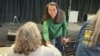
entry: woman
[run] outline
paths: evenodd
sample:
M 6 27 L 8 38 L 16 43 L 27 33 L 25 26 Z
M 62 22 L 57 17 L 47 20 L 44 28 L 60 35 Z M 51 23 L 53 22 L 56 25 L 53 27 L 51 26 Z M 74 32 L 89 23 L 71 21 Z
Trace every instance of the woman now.
M 8 56 L 61 56 L 61 54 L 54 46 L 50 45 L 47 47 L 44 46 L 40 43 L 42 43 L 41 38 L 40 32 L 37 26 L 34 22 L 28 22 L 26 23 L 18 29 L 16 37 L 15 42 L 11 48 L 8 54 Z
M 63 42 L 67 39 L 65 38 L 66 36 L 67 26 L 66 17 L 64 11 L 61 10 L 58 5 L 54 2 L 51 2 L 47 4 L 46 7 L 44 15 L 42 20 L 43 26 L 43 38 L 45 42 L 45 44 L 47 47 L 49 43 L 50 44 L 53 43 L 51 44 L 56 45 L 59 50 L 63 53 L 63 43 L 61 42 Z
M 100 10 L 99 10 L 94 18 L 90 19 L 89 21 L 85 22 L 80 31 L 76 44 L 77 44 L 76 47 L 77 48 L 76 51 L 76 56 L 100 56 Z

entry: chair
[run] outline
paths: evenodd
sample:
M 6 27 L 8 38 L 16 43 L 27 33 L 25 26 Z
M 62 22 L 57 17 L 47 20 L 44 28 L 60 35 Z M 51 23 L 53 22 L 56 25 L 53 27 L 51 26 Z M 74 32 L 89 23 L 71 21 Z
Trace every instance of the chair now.
M 75 45 L 76 39 L 75 38 L 71 38 L 70 42 L 66 43 L 66 45 L 64 45 L 65 55 L 67 56 L 71 56 L 71 55 L 75 56 Z

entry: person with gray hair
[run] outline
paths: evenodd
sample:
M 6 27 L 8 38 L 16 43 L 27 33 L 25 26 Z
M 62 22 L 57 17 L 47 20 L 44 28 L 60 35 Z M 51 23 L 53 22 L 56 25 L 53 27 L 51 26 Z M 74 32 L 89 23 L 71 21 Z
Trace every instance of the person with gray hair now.
M 18 29 L 16 36 L 16 38 L 14 43 L 11 48 L 7 54 L 7 56 L 62 56 L 59 50 L 52 45 L 50 45 L 47 47 L 43 45 L 42 44 L 42 38 L 39 30 L 36 24 L 37 23 L 32 22 L 28 22 L 26 23 Z
M 99 30 L 100 26 L 100 9 L 99 9 L 95 16 L 96 17 L 94 17 L 83 24 L 83 25 L 79 33 L 79 35 L 76 41 L 76 56 L 100 56 L 100 28 Z

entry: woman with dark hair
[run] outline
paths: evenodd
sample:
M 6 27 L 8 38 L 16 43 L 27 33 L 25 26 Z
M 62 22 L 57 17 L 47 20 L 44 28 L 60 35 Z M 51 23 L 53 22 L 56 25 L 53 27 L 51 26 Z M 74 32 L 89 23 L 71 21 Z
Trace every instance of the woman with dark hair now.
M 67 25 L 65 12 L 59 8 L 60 7 L 56 4 L 58 3 L 52 2 L 51 2 L 47 4 L 45 10 L 44 15 L 42 20 L 43 28 L 43 38 L 45 42 L 45 44 L 47 47 L 49 43 L 50 44 L 53 43 L 51 44 L 56 45 L 56 46 L 63 54 L 63 42 L 68 39 L 64 38 L 66 37 Z
M 16 37 L 15 42 L 12 46 L 8 54 L 6 55 L 9 56 L 61 56 L 60 50 L 59 52 L 54 46 L 50 45 L 47 47 L 43 45 L 42 44 L 41 38 L 42 38 L 39 30 L 37 26 L 34 22 L 28 22 L 26 23 L 18 29 Z
M 91 19 L 85 22 L 82 27 L 79 33 L 76 43 L 76 56 L 100 56 L 100 9 L 99 9 L 96 15 L 94 15 L 96 16 Z

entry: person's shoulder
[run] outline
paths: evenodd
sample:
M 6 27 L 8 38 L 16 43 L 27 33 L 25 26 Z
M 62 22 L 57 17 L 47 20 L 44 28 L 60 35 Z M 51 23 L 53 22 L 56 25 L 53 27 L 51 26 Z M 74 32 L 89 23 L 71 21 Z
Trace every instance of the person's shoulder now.
M 52 45 L 47 46 L 49 47 L 44 47 L 48 49 L 49 52 L 50 50 L 53 55 L 54 53 L 54 56 L 61 56 L 61 52 L 54 46 Z
M 47 52 L 52 52 L 52 49 L 43 45 L 42 44 L 41 49 L 42 49 Z
M 61 56 L 61 55 L 60 51 L 55 48 L 55 47 L 51 45 L 47 47 L 43 45 L 42 44 L 41 49 L 44 54 L 44 56 Z
M 6 54 L 7 56 L 11 56 L 15 55 L 14 50 L 15 49 L 13 49 L 15 45 L 13 44 L 9 49 L 7 53 Z
M 45 24 L 51 23 L 52 20 L 49 18 L 50 19 L 47 19 L 42 23 Z
M 43 56 L 54 56 L 54 54 L 52 50 L 52 49 L 49 48 L 43 45 L 41 46 L 37 49 L 39 53 Z

